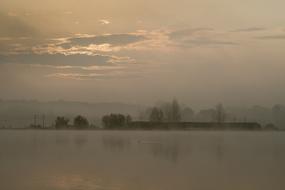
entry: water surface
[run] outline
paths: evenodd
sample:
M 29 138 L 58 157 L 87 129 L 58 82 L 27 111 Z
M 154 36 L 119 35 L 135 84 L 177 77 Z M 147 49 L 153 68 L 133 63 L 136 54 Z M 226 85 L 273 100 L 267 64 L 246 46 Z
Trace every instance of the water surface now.
M 279 132 L 232 132 L 164 131 L 43 131 L 39 130 L 13 131 L 0 130 L 0 189 L 7 190 L 269 190 L 280 190 L 285 189 L 285 133 Z

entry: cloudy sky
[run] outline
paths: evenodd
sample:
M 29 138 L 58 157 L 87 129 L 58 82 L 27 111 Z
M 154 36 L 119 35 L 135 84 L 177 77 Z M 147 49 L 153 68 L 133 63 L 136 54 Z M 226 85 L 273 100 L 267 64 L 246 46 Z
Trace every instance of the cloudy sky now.
M 219 102 L 229 105 L 271 105 L 275 103 L 285 103 L 285 25 L 284 0 L 161 0 L 50 0 L 46 1 L 32 0 L 1 0 L 0 5 L 0 98 L 5 99 L 70 100 L 96 102 L 110 102 L 119 101 L 128 103 L 151 104 L 159 100 L 167 100 L 175 97 L 182 102 L 198 107 L 213 105 Z

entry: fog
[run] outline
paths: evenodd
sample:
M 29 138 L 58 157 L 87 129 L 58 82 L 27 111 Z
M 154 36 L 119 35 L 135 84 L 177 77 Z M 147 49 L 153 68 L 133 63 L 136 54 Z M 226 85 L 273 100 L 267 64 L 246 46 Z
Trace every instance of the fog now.
M 0 189 L 7 190 L 226 190 L 278 190 L 285 188 L 284 175 L 285 142 L 283 132 L 285 128 L 285 64 L 285 21 L 285 0 L 99 0 L 0 0 Z
M 162 110 L 164 117 L 163 121 L 168 122 L 167 114 L 172 103 L 171 101 L 158 101 L 157 103 L 149 105 L 143 104 L 129 104 L 116 102 L 102 103 L 74 102 L 68 101 L 53 101 L 47 102 L 32 100 L 28 101 L 22 100 L 0 100 L 0 128 L 27 128 L 33 125 L 43 125 L 43 121 L 46 128 L 54 128 L 57 117 L 66 117 L 70 122 L 71 125 L 74 118 L 79 115 L 86 117 L 90 124 L 100 128 L 102 125 L 102 117 L 111 113 L 116 114 L 130 115 L 133 121 L 150 121 L 150 115 L 154 106 Z M 224 105 L 224 122 L 256 122 L 265 127 L 269 124 L 272 124 L 279 129 L 284 129 L 285 125 L 285 105 L 276 104 L 269 107 L 259 106 L 261 105 L 247 106 L 234 106 Z M 216 122 L 215 114 L 217 105 L 210 105 L 204 108 L 195 108 L 191 105 L 178 101 L 180 122 Z

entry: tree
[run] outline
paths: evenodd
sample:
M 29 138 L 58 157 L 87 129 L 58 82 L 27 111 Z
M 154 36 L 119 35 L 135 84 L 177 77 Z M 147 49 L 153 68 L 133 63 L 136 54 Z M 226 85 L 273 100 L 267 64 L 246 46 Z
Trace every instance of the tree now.
M 170 102 L 166 102 L 164 103 L 160 106 L 163 111 L 164 119 L 166 121 L 172 121 L 172 107 Z
M 132 117 L 129 115 L 127 115 L 126 118 L 126 123 L 127 125 L 131 123 L 132 121 Z
M 109 115 L 106 115 L 102 117 L 102 122 L 104 127 L 107 128 L 111 128 L 111 124 L 112 126 L 111 121 L 111 120 Z
M 113 113 L 113 118 L 115 119 L 113 119 L 115 126 L 120 127 L 124 127 L 126 124 L 126 117 L 125 116 L 121 114 L 116 114 L 118 115 L 114 114 Z
M 215 114 L 215 121 L 219 123 L 221 123 L 225 122 L 226 116 L 226 112 L 222 104 L 218 104 L 216 107 Z
M 164 115 L 163 114 L 162 110 L 156 107 L 152 108 L 152 109 L 149 119 L 151 122 L 162 122 L 163 120 Z
M 80 129 L 84 128 L 88 128 L 89 124 L 88 120 L 84 117 L 80 115 L 76 117 L 75 116 L 73 123 L 75 128 L 79 128 Z
M 285 124 L 285 107 L 281 105 L 275 105 L 272 109 L 272 114 L 274 123 L 279 127 L 283 127 Z
M 177 100 L 175 98 L 172 102 L 172 107 L 171 114 L 172 112 L 171 116 L 172 115 L 171 121 L 176 122 L 182 121 L 181 120 L 181 113 L 180 106 Z
M 68 127 L 69 119 L 68 119 L 64 117 L 57 117 L 55 121 L 55 128 L 59 129 L 60 128 L 67 128 Z
M 172 102 L 168 102 L 164 103 L 160 106 L 163 111 L 164 117 L 165 120 L 171 122 L 177 122 L 181 121 L 181 109 L 179 104 L 177 100 L 175 98 Z
M 132 120 L 131 116 L 130 115 L 126 116 L 121 114 L 109 114 L 111 115 L 106 115 L 102 117 L 102 122 L 105 128 L 109 129 L 122 128 L 127 126 Z

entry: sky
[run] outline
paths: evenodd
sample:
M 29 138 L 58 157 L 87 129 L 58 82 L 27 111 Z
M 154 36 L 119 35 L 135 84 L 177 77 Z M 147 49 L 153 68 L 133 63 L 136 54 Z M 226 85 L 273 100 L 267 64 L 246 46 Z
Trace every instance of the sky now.
M 90 102 L 120 102 L 142 104 L 151 104 L 158 101 L 164 101 L 176 98 L 181 102 L 197 107 L 203 107 L 216 104 L 221 102 L 227 105 L 272 105 L 278 103 L 285 103 L 284 73 L 285 69 L 285 1 L 281 0 L 138 0 L 50 0 L 46 1 L 32 0 L 1 0 L 0 5 L 0 98 L 7 99 L 68 100 Z

